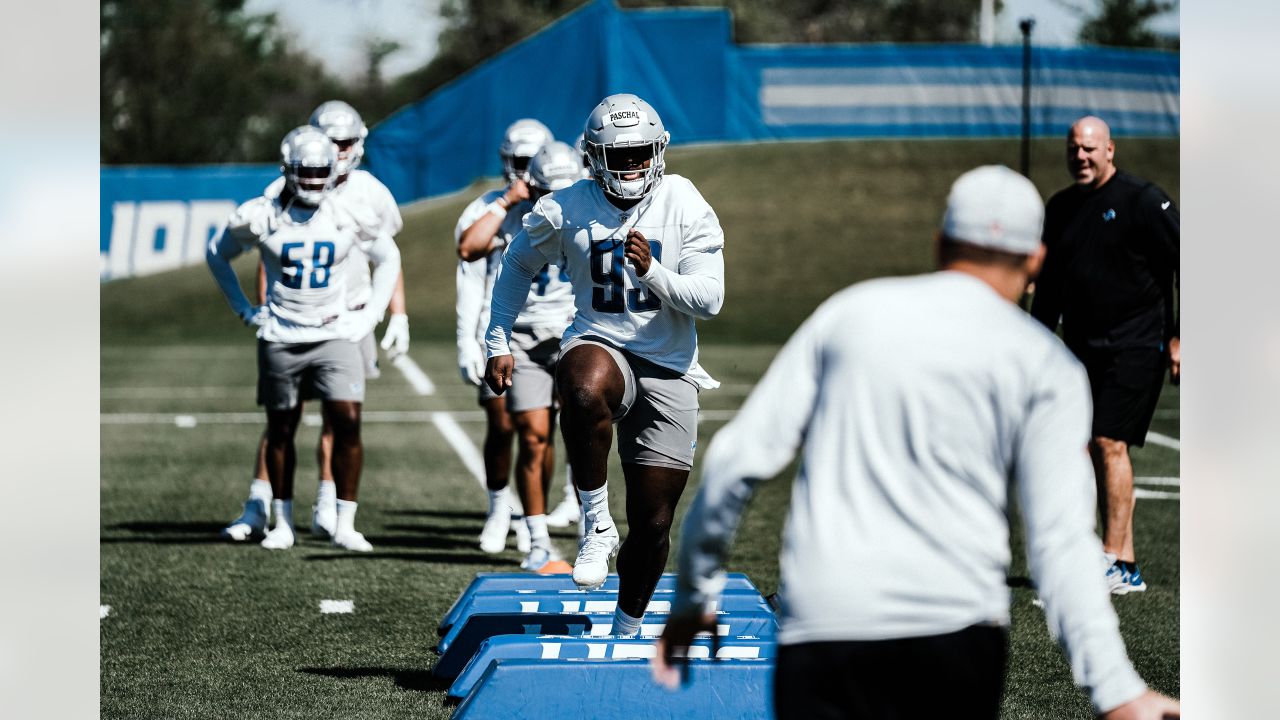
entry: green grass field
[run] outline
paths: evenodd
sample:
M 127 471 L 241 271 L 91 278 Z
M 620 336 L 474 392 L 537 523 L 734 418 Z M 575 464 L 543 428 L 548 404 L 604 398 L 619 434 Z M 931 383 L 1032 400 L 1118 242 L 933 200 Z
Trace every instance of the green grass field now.
M 247 488 L 261 420 L 253 401 L 255 370 L 253 339 L 228 311 L 203 267 L 104 285 L 101 294 L 101 603 L 111 609 L 101 623 L 101 708 L 103 718 L 448 717 L 443 685 L 431 678 L 436 622 L 476 572 L 515 569 L 517 552 L 488 557 L 475 546 L 485 507 L 484 493 L 457 453 L 425 415 L 381 422 L 377 413 L 391 411 L 449 412 L 477 446 L 484 428 L 471 391 L 458 380 L 454 363 L 452 226 L 470 194 L 407 208 L 401 237 L 414 339 L 411 356 L 437 384 L 437 393 L 423 398 L 390 366 L 369 388 L 365 429 L 366 461 L 358 524 L 377 548 L 370 556 L 345 555 L 307 537 L 287 554 L 219 542 L 216 532 L 237 514 Z M 885 141 L 770 145 L 672 150 L 668 169 L 692 178 L 721 216 L 727 234 L 728 296 L 723 316 L 702 325 L 704 366 L 726 385 L 703 396 L 702 446 L 740 404 L 781 343 L 816 304 L 839 288 L 862 278 L 927 270 L 930 239 L 951 179 L 975 164 L 1016 161 L 1017 143 L 1001 141 L 895 142 Z M 1131 657 L 1153 688 L 1179 694 L 1178 487 L 1143 480 L 1143 491 L 1174 495 L 1139 499 L 1136 537 L 1150 591 L 1115 599 Z M 1026 563 L 1014 552 L 1012 651 L 1004 718 L 1087 718 L 1090 712 L 1026 587 Z M 790 485 L 790 471 L 763 487 L 744 522 L 729 568 L 748 573 L 766 594 L 776 589 L 779 537 Z M 1117 153 L 1120 166 L 1151 178 L 1177 197 L 1177 142 L 1125 140 Z M 300 432 L 296 520 L 303 526 L 315 491 L 314 427 Z M 1177 478 L 1178 451 L 1151 443 L 1134 453 L 1136 475 L 1145 478 Z M 1056 140 L 1035 147 L 1036 180 L 1045 195 L 1066 182 Z M 1167 387 L 1152 430 L 1178 438 L 1178 389 Z M 354 600 L 354 614 L 321 615 L 318 604 L 325 599 Z M 572 530 L 552 533 L 562 552 L 573 558 Z M 624 517 L 615 491 L 615 518 Z

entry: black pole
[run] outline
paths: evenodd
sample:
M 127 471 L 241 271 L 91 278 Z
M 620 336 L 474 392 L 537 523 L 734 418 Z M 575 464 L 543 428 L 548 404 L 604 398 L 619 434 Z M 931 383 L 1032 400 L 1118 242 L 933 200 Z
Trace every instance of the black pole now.
M 1035 18 L 1030 17 L 1021 19 L 1019 26 L 1023 39 L 1022 74 L 1022 118 L 1021 141 L 1021 173 L 1029 179 L 1030 169 L 1031 95 L 1031 33 L 1035 23 Z

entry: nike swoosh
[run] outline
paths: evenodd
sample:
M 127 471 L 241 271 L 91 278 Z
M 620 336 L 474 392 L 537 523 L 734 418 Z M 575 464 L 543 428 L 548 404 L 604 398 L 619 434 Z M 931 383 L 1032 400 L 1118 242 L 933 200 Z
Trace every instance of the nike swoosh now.
M 1161 209 L 1164 210 L 1168 208 L 1171 203 L 1171 201 L 1167 201 L 1161 204 Z
M 597 528 L 594 530 L 595 534 L 602 534 L 612 529 L 612 525 L 608 527 L 604 528 Z

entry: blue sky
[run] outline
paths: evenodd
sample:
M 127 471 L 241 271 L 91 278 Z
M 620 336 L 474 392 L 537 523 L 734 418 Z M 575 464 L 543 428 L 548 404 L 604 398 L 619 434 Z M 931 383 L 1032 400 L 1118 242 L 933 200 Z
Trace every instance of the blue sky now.
M 429 61 L 437 50 L 437 37 L 445 25 L 439 15 L 440 0 L 247 0 L 245 7 L 250 12 L 276 12 L 286 29 L 297 37 L 300 44 L 321 60 L 330 71 L 339 76 L 351 77 L 363 72 L 362 44 L 367 38 L 378 37 L 398 41 L 404 48 L 385 59 L 383 68 L 385 77 L 394 77 L 417 68 Z M 1020 43 L 1017 25 L 1020 18 L 1030 16 L 1036 17 L 1035 41 L 1042 45 L 1073 45 L 1080 20 L 1053 0 L 1004 0 L 1004 9 L 997 17 L 997 43 Z M 1153 21 L 1152 28 L 1162 32 L 1176 32 L 1179 12 L 1175 10 Z M 1094 0 L 1069 0 L 1074 3 L 1092 7 Z

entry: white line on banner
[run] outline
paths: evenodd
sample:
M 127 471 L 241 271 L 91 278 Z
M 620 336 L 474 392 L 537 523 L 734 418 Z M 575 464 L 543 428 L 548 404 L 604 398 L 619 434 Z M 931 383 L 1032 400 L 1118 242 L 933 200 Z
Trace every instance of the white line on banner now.
M 449 443 L 482 487 L 486 487 L 485 478 L 484 461 L 479 451 L 449 412 L 436 412 L 431 414 L 431 420 Z
M 434 384 L 421 368 L 406 354 L 401 354 L 393 360 L 392 364 L 396 367 L 419 395 L 424 396 L 434 395 L 436 389 Z

